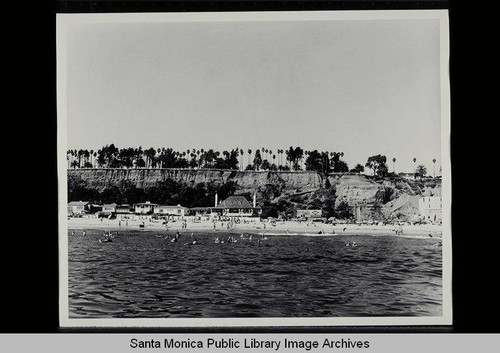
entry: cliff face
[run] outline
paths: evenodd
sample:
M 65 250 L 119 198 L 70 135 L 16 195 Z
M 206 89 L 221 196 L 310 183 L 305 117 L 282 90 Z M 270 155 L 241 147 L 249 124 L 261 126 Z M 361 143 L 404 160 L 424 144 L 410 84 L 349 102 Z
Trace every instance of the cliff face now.
M 313 199 L 318 198 L 324 203 L 327 188 L 335 188 L 335 207 L 343 202 L 352 207 L 360 207 L 363 218 L 381 219 L 395 217 L 408 220 L 418 215 L 418 199 L 423 196 L 441 196 L 441 180 L 409 180 L 401 179 L 393 180 L 389 179 L 377 180 L 360 174 L 338 174 L 326 178 L 315 172 L 238 171 L 222 170 L 183 170 L 161 169 L 76 169 L 68 171 L 68 182 L 74 185 L 80 185 L 100 191 L 113 186 L 122 187 L 126 184 L 131 184 L 139 188 L 146 188 L 154 186 L 159 182 L 169 179 L 192 186 L 201 183 L 212 183 L 216 185 L 221 185 L 230 181 L 236 184 L 237 193 L 250 193 L 257 192 L 258 202 L 271 201 L 284 198 L 293 201 L 297 207 L 307 207 Z
M 169 179 L 189 185 L 195 185 L 199 183 L 206 183 L 223 184 L 229 181 L 236 182 L 238 191 L 251 192 L 270 184 L 279 188 L 282 192 L 287 193 L 318 189 L 322 186 L 323 180 L 317 172 L 284 172 L 262 171 L 240 171 L 218 170 L 182 170 L 160 169 L 75 169 L 68 171 L 68 181 L 82 183 L 88 187 L 100 191 L 112 186 L 120 187 L 129 182 L 139 188 L 145 188 L 153 186 L 157 183 Z

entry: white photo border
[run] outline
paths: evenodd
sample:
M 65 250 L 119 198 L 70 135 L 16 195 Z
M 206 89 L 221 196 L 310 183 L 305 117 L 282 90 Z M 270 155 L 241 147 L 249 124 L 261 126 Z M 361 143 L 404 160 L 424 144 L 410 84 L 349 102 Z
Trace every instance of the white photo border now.
M 255 12 L 157 13 L 82 14 L 56 14 L 57 95 L 57 160 L 58 168 L 59 282 L 59 318 L 61 327 L 194 327 L 218 327 L 222 328 L 253 327 L 314 327 L 337 326 L 436 326 L 452 324 L 452 260 L 451 205 L 450 113 L 449 40 L 449 29 L 448 10 L 371 10 L 367 11 L 325 11 Z M 66 74 L 68 65 L 66 53 L 67 35 L 75 26 L 102 23 L 218 22 L 263 21 L 290 21 L 419 20 L 439 19 L 440 27 L 441 144 L 443 216 L 442 227 L 443 232 L 442 247 L 443 254 L 442 269 L 442 316 L 424 317 L 364 317 L 272 318 L 107 318 L 69 318 L 68 281 L 67 194 L 67 165 L 66 161 L 67 141 L 67 79 Z

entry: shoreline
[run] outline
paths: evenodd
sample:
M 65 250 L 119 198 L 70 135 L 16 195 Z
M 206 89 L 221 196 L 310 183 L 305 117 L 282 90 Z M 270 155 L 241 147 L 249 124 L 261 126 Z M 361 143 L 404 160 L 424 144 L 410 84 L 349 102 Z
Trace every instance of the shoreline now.
M 126 219 L 86 218 L 67 218 L 67 230 L 74 230 L 99 229 L 113 231 L 127 231 L 134 230 L 164 232 L 178 232 L 183 233 L 187 232 L 196 233 L 208 232 L 213 233 L 233 233 L 238 232 L 262 235 L 317 236 L 354 235 L 366 235 L 381 236 L 388 235 L 406 237 L 404 236 L 442 238 L 442 226 L 430 224 L 414 225 L 389 225 L 329 224 L 293 221 L 277 222 L 274 226 L 269 222 L 262 222 L 256 219 L 246 223 L 234 224 L 228 228 L 226 222 L 218 220 L 215 224 L 211 221 L 194 222 L 187 219 L 183 228 L 183 221 L 169 222 L 167 227 L 160 221 L 136 217 L 132 219 Z M 396 234 L 396 230 L 401 230 L 402 234 Z

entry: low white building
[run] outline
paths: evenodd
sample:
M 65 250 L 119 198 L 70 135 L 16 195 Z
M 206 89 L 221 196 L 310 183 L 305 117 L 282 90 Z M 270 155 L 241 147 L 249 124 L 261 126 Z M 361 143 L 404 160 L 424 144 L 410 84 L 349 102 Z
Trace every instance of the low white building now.
M 308 210 L 302 209 L 297 209 L 296 212 L 296 217 L 299 218 L 304 218 L 308 220 L 310 219 L 314 219 L 321 218 L 322 216 L 322 210 L 320 209 L 312 209 Z
M 148 201 L 144 202 L 146 203 L 140 203 L 134 204 L 134 212 L 137 214 L 152 214 L 154 211 L 154 207 L 159 205 L 150 202 Z
M 116 203 L 112 203 L 110 204 L 103 204 L 102 207 L 102 211 L 100 211 L 104 214 L 111 214 L 116 213 L 116 209 L 117 205 Z
M 442 222 L 442 197 L 438 196 L 426 196 L 428 197 L 423 197 L 419 199 L 419 214 L 422 219 L 427 222 Z
M 82 214 L 88 211 L 90 211 L 91 204 L 89 202 L 85 201 L 73 201 L 68 203 L 68 214 Z
M 156 205 L 154 208 L 154 214 L 157 215 L 174 216 L 183 217 L 188 214 L 188 210 L 187 208 L 180 205 L 175 206 L 161 205 Z

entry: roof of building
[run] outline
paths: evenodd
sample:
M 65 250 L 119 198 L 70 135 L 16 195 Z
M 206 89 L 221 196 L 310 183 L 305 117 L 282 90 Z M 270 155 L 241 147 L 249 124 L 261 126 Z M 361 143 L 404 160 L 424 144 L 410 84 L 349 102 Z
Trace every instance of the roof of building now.
M 84 206 L 90 203 L 86 201 L 72 201 L 68 203 L 68 206 Z
M 154 206 L 158 206 L 158 205 L 147 201 L 147 202 L 142 203 L 138 203 L 134 204 L 134 206 L 141 205 Z
M 179 205 L 154 205 L 157 207 L 171 208 L 186 209 L 186 207 Z
M 220 208 L 253 208 L 253 207 L 247 199 L 243 196 L 229 196 L 229 197 L 222 201 L 221 202 L 217 207 Z
M 109 204 L 103 204 L 102 207 L 116 207 L 117 205 L 116 203 L 113 203 Z

